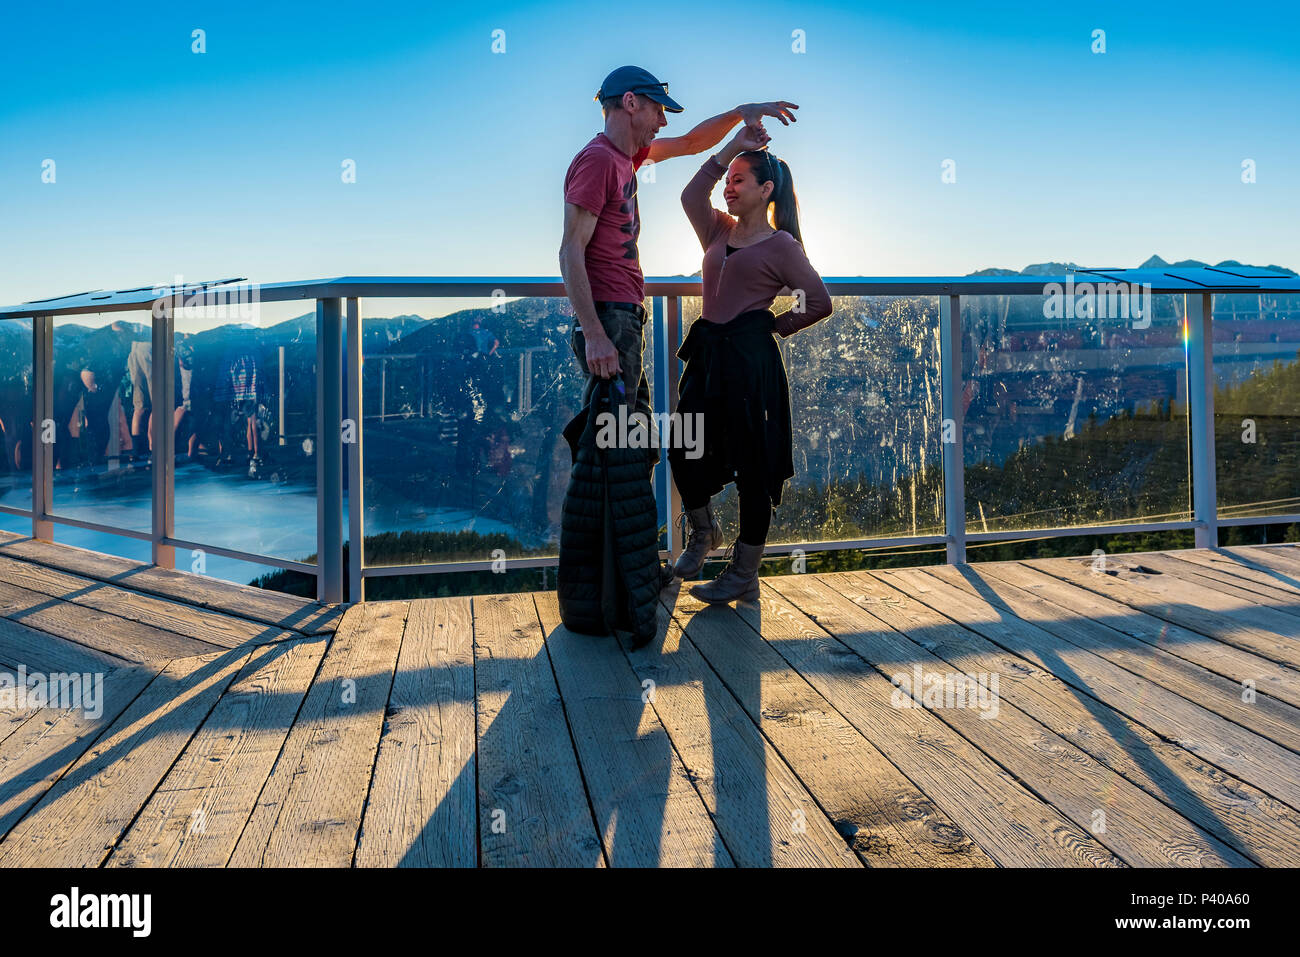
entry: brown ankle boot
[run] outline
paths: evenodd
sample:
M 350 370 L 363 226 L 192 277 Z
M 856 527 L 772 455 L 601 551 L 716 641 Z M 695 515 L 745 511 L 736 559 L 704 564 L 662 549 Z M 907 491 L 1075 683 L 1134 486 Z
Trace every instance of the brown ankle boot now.
M 734 544 L 731 560 L 718 577 L 708 582 L 692 586 L 690 594 L 700 600 L 711 603 L 726 603 L 736 600 L 753 601 L 759 598 L 759 569 L 764 549 L 762 545 L 755 546 L 737 540 Z
M 708 553 L 722 544 L 723 534 L 713 517 L 710 502 L 703 506 L 685 513 L 691 529 L 686 546 L 674 564 L 674 574 L 679 578 L 685 579 L 697 576 L 702 568 Z

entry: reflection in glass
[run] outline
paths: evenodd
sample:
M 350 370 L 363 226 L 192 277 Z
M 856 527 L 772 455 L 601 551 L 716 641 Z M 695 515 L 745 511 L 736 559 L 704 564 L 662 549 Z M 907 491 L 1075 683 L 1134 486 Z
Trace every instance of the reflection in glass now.
M 255 324 L 230 316 L 185 323 L 178 315 L 175 342 L 175 535 L 182 539 L 305 562 L 316 552 L 316 316 L 313 303 L 260 304 Z M 177 563 L 183 568 L 199 556 L 177 552 Z M 211 566 L 214 557 L 205 555 L 202 562 Z
M 437 317 L 364 318 L 363 325 L 363 380 L 366 564 L 377 565 L 552 557 L 558 553 L 561 509 L 573 459 L 562 430 L 578 412 L 584 376 L 573 350 L 575 319 L 567 299 L 530 297 L 512 301 L 484 299 L 482 305 L 437 316 L 439 302 L 430 300 L 427 312 Z M 643 363 L 655 410 L 652 321 L 644 325 Z
M 963 299 L 963 340 L 965 489 L 968 532 L 1079 526 L 1103 523 L 1186 520 L 1190 514 L 1185 348 L 1182 335 L 1183 299 L 1171 296 L 1148 296 L 1150 316 L 1124 318 L 1109 308 L 1097 308 L 1084 319 L 1074 310 L 1055 309 L 1047 296 L 972 296 Z
M 0 465 L 0 504 L 23 509 L 31 509 L 31 454 L 33 434 L 32 425 L 32 319 L 0 321 L 0 431 L 3 435 L 4 460 Z M 30 519 L 6 515 L 5 529 L 29 535 L 31 528 Z
M 932 297 L 842 297 L 833 297 L 833 315 L 779 343 L 789 379 L 795 474 L 786 484 L 780 505 L 774 510 L 768 544 L 942 534 L 942 486 L 937 300 Z M 738 527 L 738 504 L 734 485 L 728 485 L 713 504 L 730 542 Z M 699 296 L 682 299 L 683 337 L 702 310 Z M 774 302 L 775 314 L 792 307 L 792 298 Z
M 55 318 L 53 341 L 53 495 L 51 511 L 55 514 L 138 531 L 149 531 L 152 522 L 151 483 L 148 467 L 148 411 L 152 384 L 151 313 L 146 310 L 110 314 L 109 318 L 85 315 Z
M 1218 507 L 1220 518 L 1300 513 L 1300 361 L 1300 296 L 1265 294 L 1233 294 L 1214 296 L 1214 328 L 1215 434 Z

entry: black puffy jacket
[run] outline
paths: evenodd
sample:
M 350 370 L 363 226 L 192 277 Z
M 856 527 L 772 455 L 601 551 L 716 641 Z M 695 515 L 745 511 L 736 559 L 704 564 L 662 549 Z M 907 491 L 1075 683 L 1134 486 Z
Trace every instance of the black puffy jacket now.
M 618 418 L 620 406 L 627 402 L 611 380 L 599 380 L 588 405 L 563 430 L 574 457 L 570 480 L 563 502 L 557 587 L 557 598 L 562 621 L 571 630 L 582 634 L 607 635 L 616 630 L 632 632 L 636 644 L 646 643 L 655 636 L 658 595 L 664 581 L 658 553 L 658 510 L 649 475 L 658 456 L 658 448 L 598 447 L 598 415 L 608 411 Z

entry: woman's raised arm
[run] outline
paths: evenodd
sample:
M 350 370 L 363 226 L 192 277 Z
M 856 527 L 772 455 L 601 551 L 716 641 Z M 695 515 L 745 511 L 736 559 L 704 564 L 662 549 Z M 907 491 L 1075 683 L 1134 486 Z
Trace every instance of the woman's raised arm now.
M 716 185 L 726 174 L 731 161 L 743 151 L 761 148 L 770 138 L 765 131 L 755 130 L 748 126 L 742 126 L 721 151 L 708 159 L 683 190 L 681 197 L 682 206 L 703 248 L 707 248 L 720 231 L 730 229 L 734 224 L 734 219 L 723 211 L 712 206 L 710 197 Z

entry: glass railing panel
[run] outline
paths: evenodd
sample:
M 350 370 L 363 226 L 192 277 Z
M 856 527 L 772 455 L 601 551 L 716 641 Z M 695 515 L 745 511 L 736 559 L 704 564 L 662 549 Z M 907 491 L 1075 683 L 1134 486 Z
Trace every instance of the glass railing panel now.
M 147 309 L 110 313 L 54 317 L 53 340 L 53 465 L 51 514 L 148 533 L 152 523 L 152 486 L 148 464 L 148 394 L 151 384 L 150 361 L 153 313 Z M 66 536 L 56 533 L 56 540 L 67 541 Z
M 578 413 L 584 376 L 572 349 L 575 321 L 567 298 L 484 299 L 468 301 L 421 300 L 401 316 L 386 319 L 384 300 L 363 300 L 363 349 L 365 560 L 371 566 L 557 556 L 563 500 L 573 460 L 561 430 Z M 645 373 L 655 402 L 653 318 L 643 328 Z
M 1240 294 L 1213 296 L 1213 355 L 1218 513 L 1221 518 L 1300 514 L 1300 295 Z
M 314 300 L 279 303 L 235 303 L 205 308 L 178 308 L 175 319 L 175 427 L 174 530 L 176 538 L 273 557 L 304 562 L 317 551 L 316 474 L 316 309 Z M 177 565 L 185 568 L 189 559 L 178 550 Z
M 784 488 L 781 505 L 775 509 L 767 543 L 774 544 L 942 534 L 942 480 L 937 297 L 835 296 L 833 315 L 786 339 L 778 339 L 790 387 L 794 474 Z M 738 530 L 738 504 L 733 484 L 715 498 L 715 507 L 730 542 Z M 700 297 L 683 298 L 683 336 L 701 315 Z M 790 308 L 795 300 L 782 297 L 772 307 L 777 314 Z
M 34 432 L 31 419 L 33 406 L 32 319 L 0 320 L 0 431 L 3 435 L 4 458 L 0 465 L 0 504 L 30 510 L 32 504 L 31 487 L 31 461 Z M 0 528 L 30 535 L 31 519 L 0 513 Z
M 1049 286 L 1042 295 L 964 297 L 963 310 L 965 498 L 968 533 L 1186 520 L 1191 516 L 1182 297 L 1144 295 L 1136 288 L 1126 301 L 1112 290 L 1079 285 L 1071 298 L 1064 289 Z

